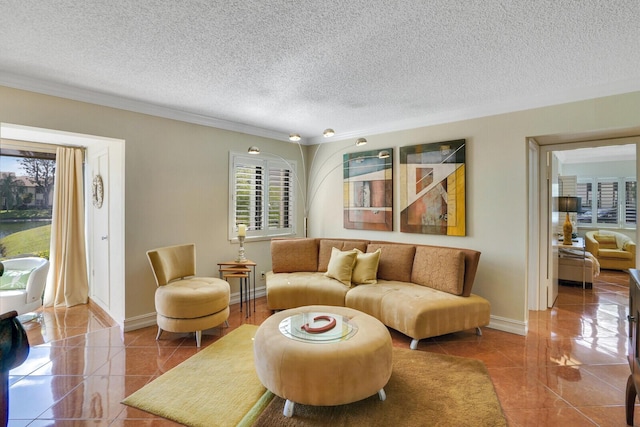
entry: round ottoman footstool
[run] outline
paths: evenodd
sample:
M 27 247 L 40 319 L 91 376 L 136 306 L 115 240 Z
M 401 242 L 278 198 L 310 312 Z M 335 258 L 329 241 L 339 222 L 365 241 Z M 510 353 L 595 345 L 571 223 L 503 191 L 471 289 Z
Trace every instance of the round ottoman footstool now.
M 364 399 L 377 393 L 382 401 L 386 398 L 383 388 L 391 377 L 392 363 L 392 341 L 388 329 L 374 317 L 350 308 L 327 306 L 305 306 L 276 313 L 263 322 L 256 332 L 254 344 L 254 355 L 257 374 L 263 385 L 274 394 L 286 400 L 284 415 L 292 417 L 295 403 L 318 406 L 332 406 L 350 403 Z M 325 333 L 319 331 L 329 328 Z M 303 330 L 304 324 L 309 326 Z M 336 325 L 332 326 L 335 319 Z

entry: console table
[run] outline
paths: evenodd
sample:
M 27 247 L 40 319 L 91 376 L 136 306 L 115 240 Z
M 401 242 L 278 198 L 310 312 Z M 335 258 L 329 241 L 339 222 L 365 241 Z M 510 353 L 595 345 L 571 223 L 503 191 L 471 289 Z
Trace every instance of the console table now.
M 634 409 L 637 393 L 640 388 L 640 360 L 637 352 L 638 348 L 638 332 L 640 332 L 639 324 L 640 316 L 640 271 L 636 269 L 629 269 L 630 276 L 629 291 L 629 314 L 627 318 L 629 330 L 628 347 L 628 360 L 631 372 L 626 385 L 626 420 L 628 425 L 633 425 Z
M 246 318 L 250 316 L 251 301 L 253 298 L 253 310 L 255 313 L 255 268 L 257 264 L 249 259 L 244 261 L 227 261 L 218 263 L 220 278 L 227 280 L 231 278 L 235 278 L 239 279 L 240 285 L 240 310 L 243 311 L 243 304 L 246 308 Z M 253 283 L 253 297 L 251 297 L 251 287 Z

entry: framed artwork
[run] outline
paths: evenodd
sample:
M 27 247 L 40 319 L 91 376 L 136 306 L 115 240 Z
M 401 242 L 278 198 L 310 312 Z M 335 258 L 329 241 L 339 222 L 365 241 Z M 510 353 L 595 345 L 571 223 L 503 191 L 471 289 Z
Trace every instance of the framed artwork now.
M 393 148 L 378 150 L 374 150 L 356 153 L 346 153 L 343 157 L 343 215 L 344 227 L 348 229 L 354 229 L 388 231 L 393 231 Z
M 466 236 L 466 209 L 465 196 L 466 192 L 465 139 L 410 146 L 400 148 L 400 188 L 401 232 L 458 236 Z

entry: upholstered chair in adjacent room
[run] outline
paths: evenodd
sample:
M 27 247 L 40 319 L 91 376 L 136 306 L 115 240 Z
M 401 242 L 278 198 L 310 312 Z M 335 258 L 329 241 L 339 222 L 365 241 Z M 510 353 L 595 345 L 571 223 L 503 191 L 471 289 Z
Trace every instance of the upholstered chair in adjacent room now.
M 624 270 L 636 268 L 636 244 L 625 234 L 613 231 L 605 230 L 596 230 L 585 233 L 585 242 L 586 250 L 595 256 L 603 269 Z
M 155 296 L 155 304 L 157 315 L 158 332 L 156 339 L 159 339 L 163 330 L 176 333 L 195 332 L 197 347 L 201 346 L 202 331 L 219 325 L 227 321 L 229 314 L 230 288 L 228 283 L 222 279 L 210 277 L 196 277 L 195 254 L 195 244 L 185 244 L 154 249 L 147 251 L 147 256 L 151 265 L 157 285 Z

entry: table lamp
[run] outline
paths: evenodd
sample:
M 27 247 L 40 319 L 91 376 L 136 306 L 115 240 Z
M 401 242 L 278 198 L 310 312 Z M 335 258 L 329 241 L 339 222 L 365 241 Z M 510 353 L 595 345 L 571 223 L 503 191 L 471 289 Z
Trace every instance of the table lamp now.
M 239 224 L 238 227 L 238 231 L 237 235 L 240 245 L 239 249 L 238 256 L 236 259 L 237 262 L 243 262 L 247 261 L 247 259 L 245 255 L 244 243 L 246 236 L 246 232 L 247 228 L 246 224 Z
M 581 203 L 581 199 L 579 197 L 569 196 L 561 196 L 557 197 L 558 207 L 558 212 L 566 212 L 566 216 L 565 221 L 563 225 L 563 245 L 572 245 L 572 235 L 573 227 L 569 215 L 570 212 L 579 212 Z

